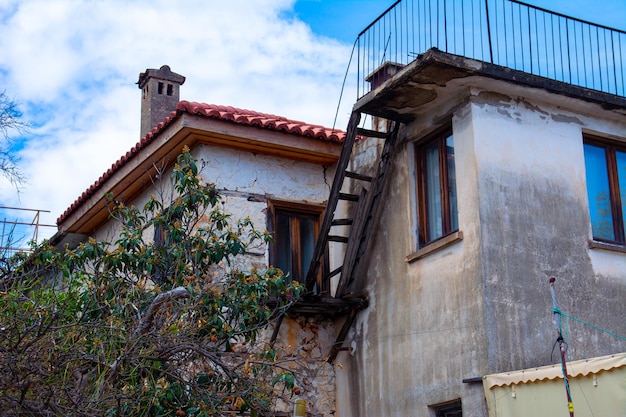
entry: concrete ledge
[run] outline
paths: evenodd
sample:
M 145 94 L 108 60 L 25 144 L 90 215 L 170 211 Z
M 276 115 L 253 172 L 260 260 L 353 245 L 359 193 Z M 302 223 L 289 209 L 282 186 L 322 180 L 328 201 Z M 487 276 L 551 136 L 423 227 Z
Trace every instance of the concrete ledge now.
M 430 254 L 446 247 L 463 239 L 463 235 L 462 231 L 457 231 L 452 233 L 430 243 L 416 251 L 406 256 L 405 260 L 408 264 L 424 257 Z
M 593 240 L 589 240 L 589 248 L 592 249 L 598 249 L 612 251 L 617 252 L 626 253 L 626 246 L 597 241 Z
M 354 106 L 354 110 L 377 116 L 408 123 L 414 119 L 417 109 L 448 94 L 458 94 L 458 88 L 447 88 L 452 81 L 465 79 L 467 85 L 476 84 L 480 78 L 495 80 L 526 88 L 533 88 L 599 105 L 608 110 L 614 110 L 619 114 L 626 114 L 626 97 L 594 90 L 486 62 L 446 53 L 434 48 L 420 55 L 391 78 L 359 99 Z

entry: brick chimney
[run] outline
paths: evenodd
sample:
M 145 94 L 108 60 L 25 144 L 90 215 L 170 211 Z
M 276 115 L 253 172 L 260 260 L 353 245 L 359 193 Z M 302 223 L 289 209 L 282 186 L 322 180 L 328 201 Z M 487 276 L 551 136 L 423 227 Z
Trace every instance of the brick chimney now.
M 397 74 L 405 65 L 388 61 L 377 68 L 369 75 L 364 80 L 370 83 L 370 91 L 374 90 Z M 377 116 L 372 116 L 372 124 L 371 129 L 375 131 L 384 132 L 388 132 L 391 125 L 391 121 Z
M 365 78 L 365 82 L 366 81 L 370 83 L 370 91 L 374 90 L 388 80 L 398 73 L 405 65 L 402 64 L 386 61 Z
M 159 123 L 165 119 L 172 111 L 175 111 L 180 98 L 180 87 L 185 81 L 185 77 L 176 73 L 172 72 L 168 65 L 164 65 L 159 69 L 149 69 L 139 74 L 138 87 L 142 90 L 141 113 L 141 126 L 140 137 L 144 137 L 149 132 Z

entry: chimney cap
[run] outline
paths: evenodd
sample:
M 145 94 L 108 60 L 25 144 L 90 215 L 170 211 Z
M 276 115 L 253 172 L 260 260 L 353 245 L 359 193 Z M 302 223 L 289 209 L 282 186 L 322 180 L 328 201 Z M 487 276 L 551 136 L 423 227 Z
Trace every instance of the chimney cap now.
M 146 71 L 140 73 L 138 83 L 138 88 L 142 89 L 150 78 L 154 78 L 175 83 L 180 85 L 184 84 L 186 78 L 179 74 L 172 72 L 169 65 L 164 65 L 157 69 L 146 69 Z

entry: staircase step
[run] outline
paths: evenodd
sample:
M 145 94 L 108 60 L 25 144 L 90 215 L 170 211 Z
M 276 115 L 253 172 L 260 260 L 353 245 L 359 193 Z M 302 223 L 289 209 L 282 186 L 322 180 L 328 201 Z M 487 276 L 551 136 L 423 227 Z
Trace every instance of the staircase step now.
M 355 202 L 359 200 L 359 195 L 353 194 L 343 193 L 339 193 L 338 195 L 339 199 L 344 200 L 351 201 L 355 201 Z
M 336 242 L 347 243 L 348 241 L 348 237 L 342 236 L 332 235 L 328 235 L 328 240 L 331 241 Z
M 335 276 L 342 272 L 343 266 L 339 266 L 339 267 L 330 272 L 329 273 L 329 274 L 324 277 L 327 279 L 329 279 Z
M 365 181 L 371 182 L 373 179 L 373 177 L 356 173 L 354 172 L 349 171 L 345 171 L 345 176 L 351 178 L 360 180 Z
M 332 225 L 335 226 L 345 226 L 352 225 L 353 223 L 353 219 L 335 219 L 332 221 Z
M 389 137 L 389 133 L 387 132 L 383 132 L 372 130 L 361 128 L 357 128 L 357 135 L 362 136 L 373 138 L 385 138 L 385 139 Z

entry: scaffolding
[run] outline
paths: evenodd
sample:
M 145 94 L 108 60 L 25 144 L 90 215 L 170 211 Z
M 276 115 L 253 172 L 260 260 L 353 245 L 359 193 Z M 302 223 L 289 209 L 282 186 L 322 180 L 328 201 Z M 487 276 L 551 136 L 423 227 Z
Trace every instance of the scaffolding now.
M 57 228 L 56 225 L 41 223 L 41 213 L 50 213 L 50 211 L 37 209 L 0 206 L 0 212 L 3 216 L 1 220 L 0 250 L 6 255 L 10 255 L 21 252 L 32 252 L 31 243 L 39 243 L 40 233 L 40 228 Z M 33 214 L 32 221 L 24 220 L 30 218 L 29 214 Z M 14 215 L 8 216 L 9 212 Z

